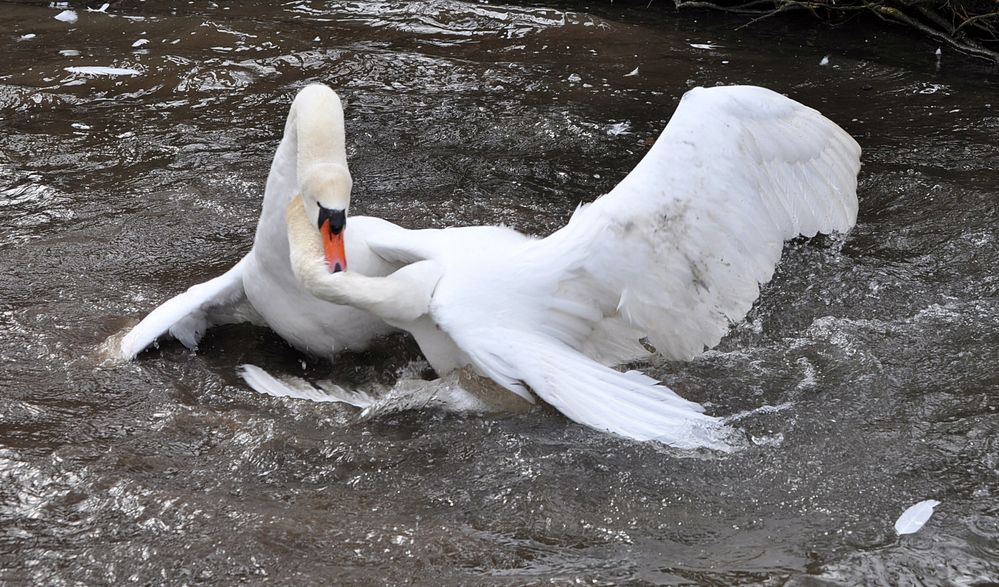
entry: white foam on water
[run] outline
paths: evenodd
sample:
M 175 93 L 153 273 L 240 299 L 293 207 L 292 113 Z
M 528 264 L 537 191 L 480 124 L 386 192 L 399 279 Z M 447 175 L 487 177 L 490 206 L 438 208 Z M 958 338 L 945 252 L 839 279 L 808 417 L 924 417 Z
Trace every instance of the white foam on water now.
M 53 17 L 57 20 L 68 23 L 73 23 L 77 22 L 78 18 L 76 11 L 72 10 L 64 10 Z
M 134 76 L 141 75 L 140 71 L 129 68 L 122 68 L 99 66 L 74 66 L 63 68 L 67 71 L 74 73 L 85 75 L 110 76 Z
M 328 380 L 310 382 L 298 377 L 286 375 L 273 375 L 256 365 L 244 364 L 239 367 L 239 374 L 254 391 L 269 396 L 317 402 L 333 402 L 347 404 L 363 410 L 358 416 L 363 419 L 411 410 L 436 409 L 456 413 L 473 413 L 518 412 L 527 411 L 533 407 L 522 399 L 468 370 L 458 370 L 438 379 L 430 381 L 416 378 L 407 372 L 390 388 L 373 383 L 364 389 L 346 389 Z

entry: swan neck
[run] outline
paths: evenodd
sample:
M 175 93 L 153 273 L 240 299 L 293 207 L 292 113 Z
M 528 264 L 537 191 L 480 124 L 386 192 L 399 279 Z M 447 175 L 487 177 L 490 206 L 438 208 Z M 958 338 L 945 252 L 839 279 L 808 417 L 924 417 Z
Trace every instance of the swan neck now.
M 294 129 L 297 139 L 297 177 L 302 178 L 306 170 L 319 163 L 334 163 L 346 166 L 344 115 L 341 101 L 337 94 L 325 86 L 313 85 L 302 90 L 292 104 L 292 114 L 295 118 Z

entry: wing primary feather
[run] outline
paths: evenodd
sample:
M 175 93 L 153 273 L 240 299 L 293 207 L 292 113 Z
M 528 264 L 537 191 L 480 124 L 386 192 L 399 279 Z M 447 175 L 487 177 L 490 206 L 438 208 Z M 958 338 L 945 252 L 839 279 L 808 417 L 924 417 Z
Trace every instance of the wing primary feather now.
M 246 301 L 241 279 L 249 257 L 245 257 L 224 274 L 206 282 L 192 286 L 186 291 L 168 300 L 153 310 L 121 339 L 120 357 L 129 361 L 165 333 L 170 332 L 188 348 L 195 348 L 207 328 L 216 324 L 254 317 L 252 308 L 234 309 Z
M 728 451 L 731 447 L 726 439 L 733 433 L 716 418 L 703 414 L 703 408 L 698 404 L 682 398 L 650 377 L 633 373 L 623 373 L 602 365 L 561 343 L 519 330 L 491 329 L 487 331 L 470 331 L 457 338 L 477 368 L 501 385 L 513 391 L 512 387 L 526 385 L 536 394 L 572 420 L 590 427 L 638 440 L 655 440 L 680 448 L 705 447 Z

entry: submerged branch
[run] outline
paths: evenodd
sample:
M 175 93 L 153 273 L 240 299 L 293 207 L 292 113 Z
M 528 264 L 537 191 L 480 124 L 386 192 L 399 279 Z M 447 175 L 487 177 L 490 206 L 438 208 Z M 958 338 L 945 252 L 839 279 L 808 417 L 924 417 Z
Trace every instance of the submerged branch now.
M 747 0 L 673 0 L 677 9 L 698 8 L 757 16 L 742 26 L 747 26 L 780 13 L 795 10 L 806 10 L 814 16 L 827 20 L 840 20 L 844 15 L 868 12 L 883 20 L 906 26 L 967 54 L 999 63 L 999 13 L 996 9 L 997 0 Z

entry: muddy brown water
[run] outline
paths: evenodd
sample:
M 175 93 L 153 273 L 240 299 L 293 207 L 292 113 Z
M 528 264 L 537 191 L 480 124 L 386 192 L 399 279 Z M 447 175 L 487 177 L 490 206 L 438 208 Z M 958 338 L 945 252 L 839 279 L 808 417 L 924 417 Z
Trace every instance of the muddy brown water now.
M 79 11 L 76 23 L 59 22 L 48 4 L 0 4 L 0 549 L 0 584 L 549 584 L 982 585 L 999 580 L 999 243 L 999 74 L 924 41 L 864 24 L 827 31 L 800 20 L 762 22 L 742 31 L 727 17 L 580 5 L 510 6 L 481 2 L 128 3 L 107 13 Z M 421 365 L 418 351 L 401 336 L 332 364 L 300 355 L 263 327 L 233 326 L 212 330 L 196 353 L 169 341 L 127 365 L 101 365 L 98 345 L 186 286 L 221 273 L 249 250 L 267 171 L 293 91 L 308 81 L 324 81 L 345 96 L 356 210 L 413 227 L 499 222 L 541 235 L 564 223 L 576 203 L 606 191 L 635 164 L 690 86 L 737 83 L 764 84 L 819 109 L 858 138 L 864 149 L 858 226 L 846 237 L 795 241 L 751 314 L 716 348 L 692 363 L 657 363 L 641 367 L 718 415 L 771 406 L 740 421 L 747 446 L 727 455 L 630 442 L 581 428 L 551 410 L 487 418 L 420 409 L 358 421 L 354 408 L 258 396 L 235 373 L 247 361 L 276 373 L 328 377 L 348 386 L 392 379 Z M 898 537 L 892 523 L 909 504 L 932 498 L 942 503 L 920 533 Z M 86 66 L 133 68 L 139 76 L 92 76 L 65 69 Z

